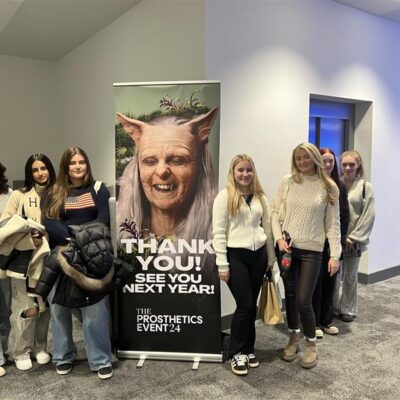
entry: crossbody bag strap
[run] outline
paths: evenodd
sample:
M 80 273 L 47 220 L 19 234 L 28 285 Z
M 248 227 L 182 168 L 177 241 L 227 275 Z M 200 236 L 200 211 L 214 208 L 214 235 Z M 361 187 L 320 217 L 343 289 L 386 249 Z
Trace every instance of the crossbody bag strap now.
M 96 194 L 97 194 L 102 184 L 102 181 L 96 181 L 94 185 L 94 190 Z
M 363 181 L 362 197 L 364 201 L 365 199 L 365 193 L 366 187 L 365 189 L 366 185 L 366 181 L 364 180 Z

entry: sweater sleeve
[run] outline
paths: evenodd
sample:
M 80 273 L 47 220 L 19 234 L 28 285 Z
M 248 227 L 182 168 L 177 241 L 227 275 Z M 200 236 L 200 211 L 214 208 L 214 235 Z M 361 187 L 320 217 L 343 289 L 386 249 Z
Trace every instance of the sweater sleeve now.
M 1 214 L 1 216 L 0 220 L 3 220 L 17 214 L 21 203 L 23 200 L 23 194 L 20 190 L 16 190 L 11 193 L 11 194 Z
M 214 201 L 213 208 L 212 220 L 213 230 L 213 244 L 214 250 L 216 254 L 216 263 L 218 267 L 219 272 L 229 271 L 229 263 L 227 259 L 227 236 L 229 216 L 228 207 L 228 201 L 226 188 L 217 195 Z
M 375 218 L 375 206 L 374 195 L 371 184 L 369 182 L 365 182 L 365 197 L 363 201 L 363 207 L 362 212 L 359 218 L 353 231 L 348 233 L 348 237 L 353 240 L 362 244 L 369 244 L 369 237 L 373 227 Z
M 279 217 L 285 190 L 287 193 L 289 182 L 288 177 L 284 177 L 278 187 L 277 191 L 273 200 L 271 216 L 271 223 L 273 236 L 274 240 L 274 245 L 277 240 L 282 238 L 281 220 L 280 222 Z
M 335 257 L 340 258 L 342 250 L 340 234 L 339 211 L 339 199 L 336 200 L 334 204 L 328 203 L 326 207 L 325 222 L 325 229 L 326 235 L 328 239 L 330 249 L 330 253 L 331 257 Z
M 106 186 L 102 184 L 97 194 L 96 203 L 98 210 L 98 212 L 96 220 L 97 221 L 101 222 L 108 226 L 110 226 L 110 217 L 109 206 L 108 202 L 110 197 L 110 193 Z
M 267 236 L 266 247 L 268 258 L 268 264 L 272 265 L 276 261 L 276 257 L 274 247 L 274 239 L 272 234 L 271 221 L 271 215 L 270 208 L 268 200 L 266 196 L 262 196 L 263 206 L 262 226 Z
M 47 233 L 48 233 L 51 243 L 51 247 L 53 247 L 55 243 L 58 244 L 66 244 L 68 243 L 67 239 L 70 235 L 68 231 L 68 227 L 58 220 L 45 218 L 43 221 L 43 225 L 44 225 Z

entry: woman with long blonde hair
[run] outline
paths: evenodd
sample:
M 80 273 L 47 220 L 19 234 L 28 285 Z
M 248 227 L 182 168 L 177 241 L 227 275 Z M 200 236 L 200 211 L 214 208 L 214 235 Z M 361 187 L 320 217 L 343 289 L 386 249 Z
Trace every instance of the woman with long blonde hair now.
M 284 349 L 282 357 L 285 361 L 294 361 L 300 349 L 299 343 L 300 321 L 302 322 L 306 341 L 305 350 L 300 361 L 302 368 L 312 368 L 316 366 L 318 357 L 316 348 L 315 325 L 315 317 L 312 305 L 313 292 L 318 279 L 324 243 L 327 237 L 330 247 L 330 259 L 327 267 L 331 276 L 338 271 L 341 252 L 339 217 L 338 189 L 335 183 L 324 171 L 322 158 L 318 149 L 310 143 L 302 143 L 293 150 L 292 157 L 291 175 L 285 177 L 279 186 L 273 203 L 272 216 L 272 228 L 275 240 L 279 248 L 280 254 L 288 253 L 291 257 L 291 265 L 283 271 L 284 263 L 280 263 L 285 290 L 287 323 L 290 334 L 289 344 Z
M 244 154 L 239 154 L 232 159 L 229 170 L 227 187 L 216 196 L 213 207 L 213 242 L 220 279 L 228 284 L 236 303 L 236 309 L 232 318 L 229 354 L 232 371 L 238 375 L 247 375 L 248 368 L 258 367 L 259 361 L 254 353 L 255 335 L 255 323 L 258 294 L 266 271 L 272 268 L 275 258 L 270 221 L 269 203 L 258 179 L 254 163 L 250 157 Z
M 341 319 L 345 322 L 352 322 L 358 313 L 357 294 L 358 270 L 362 252 L 366 250 L 369 243 L 369 238 L 374 224 L 375 216 L 375 206 L 373 189 L 371 184 L 364 179 L 364 173 L 361 155 L 355 150 L 344 151 L 340 158 L 341 167 L 343 174 L 341 180 L 346 186 L 348 193 L 348 197 L 350 212 L 350 219 L 348 231 L 346 237 L 346 246 L 343 258 L 343 269 L 341 273 L 343 280 L 341 297 L 338 311 Z M 339 284 L 336 291 L 339 292 Z

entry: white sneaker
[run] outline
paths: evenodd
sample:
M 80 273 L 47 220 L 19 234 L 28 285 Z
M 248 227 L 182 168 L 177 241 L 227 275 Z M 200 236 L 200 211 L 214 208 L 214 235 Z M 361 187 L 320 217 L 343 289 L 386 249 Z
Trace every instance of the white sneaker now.
M 232 372 L 233 372 L 238 375 L 246 375 L 248 372 L 248 356 L 243 354 L 239 353 L 231 357 L 231 366 Z
M 0 367 L 0 377 L 4 376 L 6 374 L 6 370 L 2 367 Z
M 316 338 L 320 339 L 323 338 L 324 334 L 322 330 L 323 329 L 317 328 L 316 327 L 315 334 Z
M 333 325 L 330 325 L 326 327 L 323 327 L 323 331 L 328 334 L 331 335 L 337 335 L 339 333 L 339 329 L 337 327 Z
M 44 351 L 40 351 L 36 353 L 35 352 L 35 357 L 38 364 L 43 365 L 48 364 L 51 360 L 50 354 Z
M 24 354 L 15 358 L 15 360 L 16 368 L 20 370 L 28 370 L 32 368 L 32 362 L 30 358 L 29 353 L 25 353 L 27 354 Z

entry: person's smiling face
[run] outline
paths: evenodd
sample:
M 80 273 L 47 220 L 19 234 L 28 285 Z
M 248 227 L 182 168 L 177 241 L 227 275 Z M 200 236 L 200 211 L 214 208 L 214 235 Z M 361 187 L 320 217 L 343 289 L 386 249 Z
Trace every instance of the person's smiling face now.
M 335 159 L 332 153 L 324 153 L 322 156 L 323 164 L 325 172 L 326 172 L 330 177 L 335 165 Z
M 76 184 L 83 183 L 83 181 L 87 173 L 87 166 L 85 158 L 80 154 L 75 154 L 71 159 L 69 163 L 68 175 L 71 182 Z
M 44 185 L 48 182 L 49 176 L 49 172 L 46 166 L 42 161 L 37 160 L 35 161 L 34 161 L 31 168 L 32 170 L 32 175 L 34 182 L 40 185 Z
M 241 190 L 246 193 L 254 178 L 254 172 L 252 166 L 250 162 L 246 160 L 245 160 L 236 164 L 234 168 L 234 178 L 240 190 Z
M 295 151 L 294 155 L 294 158 L 296 167 L 300 173 L 301 172 L 304 175 L 314 175 L 315 173 L 315 165 L 311 157 L 307 152 L 307 151 L 301 148 L 299 148 Z
M 189 198 L 193 195 L 192 191 L 197 177 L 197 144 L 194 136 L 181 126 L 166 125 L 162 127 L 151 127 L 142 135 L 138 148 L 139 169 L 140 179 L 145 195 L 152 207 L 165 211 L 179 212 L 179 208 L 185 206 Z
M 358 160 L 354 157 L 350 156 L 344 156 L 341 160 L 341 167 L 345 180 L 350 181 L 350 182 L 354 181 L 356 177 L 358 172 L 359 164 Z

